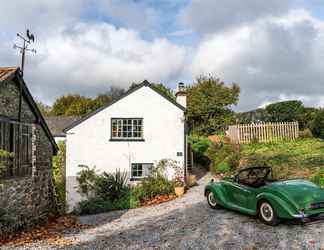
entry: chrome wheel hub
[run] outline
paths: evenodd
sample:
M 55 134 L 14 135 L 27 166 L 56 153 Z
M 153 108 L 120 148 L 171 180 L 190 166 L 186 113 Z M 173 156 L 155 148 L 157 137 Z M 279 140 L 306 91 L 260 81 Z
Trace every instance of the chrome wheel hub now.
M 261 208 L 260 206 L 260 211 L 263 219 L 268 222 L 269 222 L 273 219 L 274 213 L 272 208 L 270 204 L 266 203 L 262 203 Z
M 212 192 L 211 191 L 208 195 L 208 199 L 209 203 L 213 206 L 216 206 L 217 204 L 216 199 L 215 201 L 214 196 Z

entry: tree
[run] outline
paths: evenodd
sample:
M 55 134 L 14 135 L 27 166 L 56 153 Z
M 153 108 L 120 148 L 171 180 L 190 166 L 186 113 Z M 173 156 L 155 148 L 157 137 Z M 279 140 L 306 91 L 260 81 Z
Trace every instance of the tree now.
M 113 101 L 117 99 L 125 93 L 125 89 L 119 87 L 113 86 L 111 86 L 109 90 L 106 94 L 107 95 L 111 96 L 112 100 Z
M 173 89 L 171 89 L 163 84 L 161 83 L 157 84 L 153 83 L 152 85 L 161 92 L 161 93 L 170 98 L 173 100 L 176 100 L 176 98 L 172 90 Z
M 58 116 L 62 115 L 66 115 L 66 112 L 71 105 L 73 103 L 80 99 L 82 97 L 79 95 L 64 95 L 66 96 L 62 96 L 57 99 L 56 100 L 53 105 L 52 110 L 53 115 L 57 115 Z
M 172 89 L 161 83 L 151 83 L 152 86 L 156 88 L 159 92 L 172 99 L 175 100 L 176 98 L 172 90 Z M 130 87 L 129 86 L 129 90 L 130 90 L 136 87 L 141 84 L 136 83 L 132 83 Z
M 274 103 L 269 105 L 265 108 L 267 113 L 268 121 L 273 122 L 287 122 L 298 121 L 302 130 L 305 126 L 305 122 L 303 118 L 304 112 L 304 107 L 302 102 L 297 100 L 290 100 L 292 101 L 287 101 Z
M 322 139 L 324 139 L 324 109 L 322 109 L 318 111 L 315 117 L 312 128 L 312 133 L 313 135 Z
M 236 105 L 239 99 L 240 87 L 236 84 L 232 84 L 231 86 L 227 86 L 219 79 L 212 77 L 200 77 L 194 85 L 188 88 L 187 93 L 187 109 L 186 116 L 193 131 L 200 135 L 208 135 L 224 129 L 234 121 L 234 113 L 231 109 L 231 105 Z
M 36 101 L 36 103 L 43 116 L 49 116 L 51 113 L 51 107 L 45 104 L 40 101 Z
M 56 100 L 53 106 L 51 114 L 58 116 L 84 116 L 89 113 L 97 109 L 98 105 L 96 101 L 90 98 L 78 95 L 68 95 L 60 97 Z

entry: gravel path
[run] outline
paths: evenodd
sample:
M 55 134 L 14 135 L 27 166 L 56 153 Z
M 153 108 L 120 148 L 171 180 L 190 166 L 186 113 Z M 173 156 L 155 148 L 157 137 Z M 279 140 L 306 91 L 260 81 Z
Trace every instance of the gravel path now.
M 275 228 L 264 225 L 254 218 L 223 209 L 213 210 L 208 206 L 203 195 L 203 187 L 211 177 L 207 174 L 199 181 L 199 185 L 191 189 L 184 197 L 155 206 L 135 209 L 126 211 L 119 211 L 92 216 L 80 217 L 82 223 L 97 224 L 93 228 L 85 230 L 77 234 L 67 234 L 65 238 L 74 240 L 75 244 L 64 249 L 232 249 L 315 249 L 324 249 L 324 222 L 317 223 L 304 226 L 291 223 L 284 223 Z M 14 249 L 62 249 L 54 246 L 48 246 L 40 243 Z

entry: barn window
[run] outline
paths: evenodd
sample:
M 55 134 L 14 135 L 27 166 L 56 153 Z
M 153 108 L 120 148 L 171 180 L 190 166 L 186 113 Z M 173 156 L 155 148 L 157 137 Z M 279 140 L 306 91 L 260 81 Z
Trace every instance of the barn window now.
M 143 119 L 141 118 L 112 118 L 111 121 L 111 138 L 113 139 L 130 140 L 134 140 L 143 139 Z
M 5 120 L 0 120 L 0 149 L 14 154 L 12 158 L 0 158 L 1 161 L 5 167 L 2 172 L 1 176 L 5 178 L 16 177 L 20 177 L 30 175 L 32 171 L 32 128 L 30 124 L 23 124 L 16 122 Z
M 151 175 L 153 167 L 153 164 L 151 163 L 132 163 L 131 175 L 131 179 L 135 180 L 138 179 Z

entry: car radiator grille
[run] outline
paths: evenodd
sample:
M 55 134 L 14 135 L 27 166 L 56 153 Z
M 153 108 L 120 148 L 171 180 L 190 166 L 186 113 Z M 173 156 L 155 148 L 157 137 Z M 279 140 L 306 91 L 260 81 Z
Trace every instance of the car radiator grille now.
M 312 209 L 312 210 L 324 208 L 324 202 L 316 202 L 318 203 L 313 203 L 310 205 L 310 209 Z

